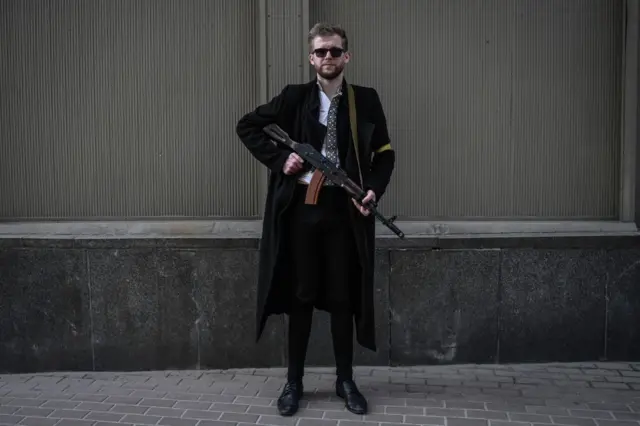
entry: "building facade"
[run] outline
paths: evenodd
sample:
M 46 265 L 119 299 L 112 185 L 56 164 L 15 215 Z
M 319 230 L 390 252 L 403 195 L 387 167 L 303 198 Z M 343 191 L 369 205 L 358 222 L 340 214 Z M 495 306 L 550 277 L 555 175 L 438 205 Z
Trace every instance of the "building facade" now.
M 275 323 L 258 361 L 252 339 L 255 261 L 268 172 L 253 159 L 234 133 L 238 118 L 288 85 L 314 78 L 308 62 L 307 31 L 318 20 L 344 26 L 353 56 L 345 77 L 351 82 L 375 87 L 381 97 L 397 159 L 395 175 L 380 207 L 385 215 L 395 215 L 409 239 L 402 243 L 380 228 L 378 301 L 381 353 L 358 355 L 368 363 L 479 362 L 629 358 L 640 354 L 640 267 L 640 187 L 638 121 L 639 0 L 347 0 L 3 0 L 0 4 L 0 259 L 0 288 L 2 325 L 0 332 L 0 369 L 221 367 L 283 364 L 283 324 Z M 52 317 L 69 314 L 74 333 Z M 315 360 L 318 364 L 331 363 L 330 350 Z M 49 350 L 33 352 L 34 341 Z M 131 351 L 139 355 L 136 362 L 124 356 Z M 53 333 L 60 342 L 42 343 Z M 238 313 L 222 313 L 231 305 Z
M 260 219 L 267 173 L 248 154 L 235 135 L 234 126 L 241 115 L 278 93 L 285 84 L 304 82 L 312 78 L 305 35 L 312 24 L 323 19 L 346 27 L 353 56 L 347 75 L 348 81 L 376 87 L 384 105 L 399 165 L 382 209 L 410 221 L 474 220 L 635 221 L 635 147 L 637 136 L 632 104 L 638 104 L 631 61 L 637 63 L 637 40 L 628 40 L 629 2 L 621 0 L 555 1 L 466 0 L 410 1 L 322 0 L 124 1 L 6 1 L 2 4 L 4 52 L 2 111 L 3 129 L 0 219 L 9 220 L 67 220 L 179 218 Z

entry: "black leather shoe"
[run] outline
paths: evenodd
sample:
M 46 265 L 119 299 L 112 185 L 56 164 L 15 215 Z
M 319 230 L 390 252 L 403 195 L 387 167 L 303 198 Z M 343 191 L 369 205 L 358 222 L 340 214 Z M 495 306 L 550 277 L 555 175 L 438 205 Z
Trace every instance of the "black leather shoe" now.
M 345 407 L 352 413 L 360 415 L 366 414 L 367 410 L 367 401 L 358 389 L 354 381 L 350 379 L 340 381 L 339 379 L 336 383 L 336 392 L 337 396 L 345 400 Z
M 301 382 L 297 381 L 288 381 L 285 385 L 283 390 L 277 402 L 278 411 L 283 416 L 291 416 L 297 412 L 299 408 L 299 401 L 303 394 L 303 386 Z

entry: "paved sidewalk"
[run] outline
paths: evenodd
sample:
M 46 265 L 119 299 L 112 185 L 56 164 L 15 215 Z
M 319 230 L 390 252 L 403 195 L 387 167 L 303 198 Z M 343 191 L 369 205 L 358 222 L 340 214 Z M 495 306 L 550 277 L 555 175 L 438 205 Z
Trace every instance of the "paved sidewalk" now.
M 284 379 L 284 369 L 261 369 L 210 371 L 174 371 L 126 373 L 106 372 L 0 375 L 0 424 L 34 426 L 116 426 L 124 424 L 179 426 L 229 426 L 237 424 L 316 426 L 391 426 L 395 424 L 454 426 L 515 426 L 556 424 L 581 426 L 640 425 L 640 364 L 582 363 L 568 364 L 476 366 L 470 365 L 398 368 L 376 367 L 357 368 L 357 382 L 370 403 L 370 415 L 360 416 L 351 414 L 333 393 L 334 377 L 331 368 L 308 368 L 305 378 L 305 389 L 309 392 L 296 416 L 289 418 L 278 417 L 275 403 Z

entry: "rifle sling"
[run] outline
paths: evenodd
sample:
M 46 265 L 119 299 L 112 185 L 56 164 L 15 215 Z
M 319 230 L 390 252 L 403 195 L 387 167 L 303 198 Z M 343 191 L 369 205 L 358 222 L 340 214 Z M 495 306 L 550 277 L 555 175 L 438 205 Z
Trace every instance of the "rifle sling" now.
M 364 185 L 361 169 L 359 154 L 358 136 L 357 129 L 357 122 L 356 105 L 354 92 L 353 88 L 349 83 L 348 88 L 348 93 L 349 115 L 350 124 L 352 137 L 354 145 L 354 148 L 358 165 L 358 169 L 360 180 L 360 185 Z

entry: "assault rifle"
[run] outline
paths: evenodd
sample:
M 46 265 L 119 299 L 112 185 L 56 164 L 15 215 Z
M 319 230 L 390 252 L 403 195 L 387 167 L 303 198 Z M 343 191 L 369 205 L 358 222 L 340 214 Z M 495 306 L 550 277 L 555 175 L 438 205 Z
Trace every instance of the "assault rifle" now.
M 377 203 L 371 200 L 366 203 L 361 203 L 367 193 L 348 177 L 345 171 L 338 167 L 309 144 L 300 143 L 293 141 L 285 131 L 275 124 L 270 124 L 263 128 L 263 131 L 269 135 L 273 140 L 287 146 L 297 153 L 303 160 L 322 172 L 330 181 L 346 190 L 348 194 L 360 204 L 366 208 L 384 225 L 396 234 L 399 238 L 404 239 L 404 234 L 393 222 L 397 219 L 397 215 L 387 219 L 377 210 Z

